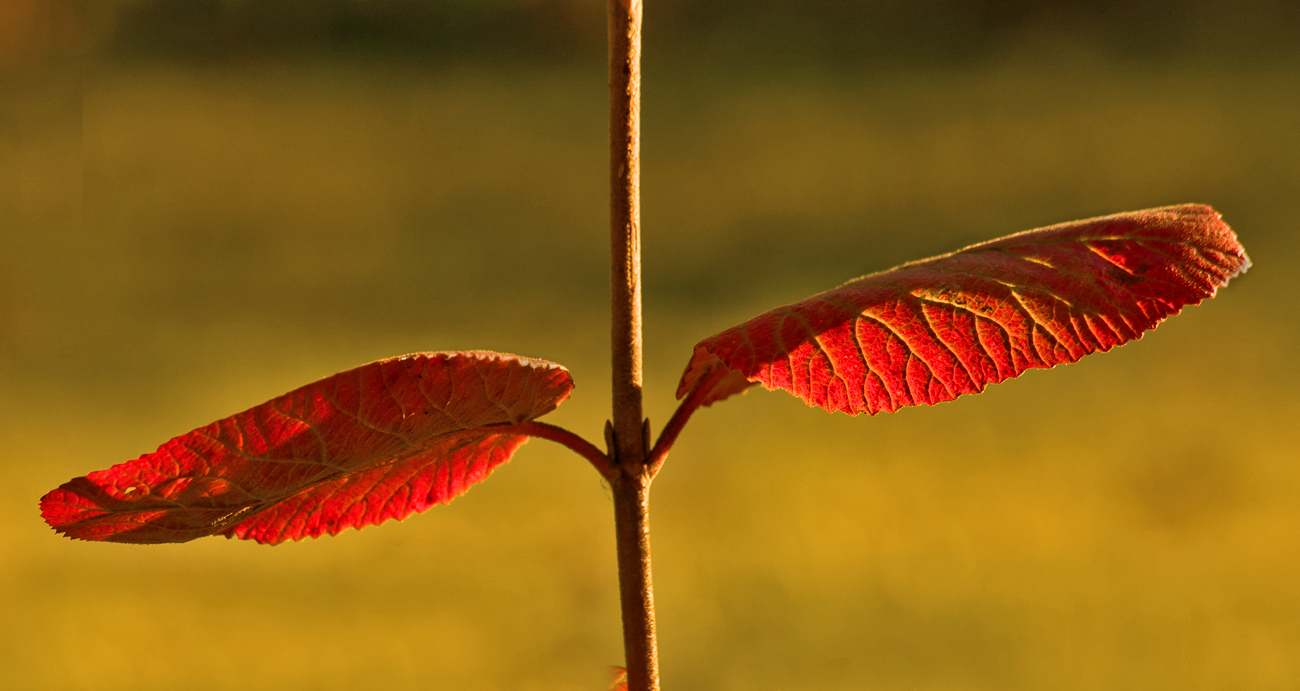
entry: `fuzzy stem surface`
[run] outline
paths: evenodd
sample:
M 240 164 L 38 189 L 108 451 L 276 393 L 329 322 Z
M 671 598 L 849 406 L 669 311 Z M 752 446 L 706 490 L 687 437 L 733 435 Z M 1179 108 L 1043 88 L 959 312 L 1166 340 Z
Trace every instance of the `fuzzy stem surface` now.
M 607 0 L 609 22 L 610 158 L 611 281 L 613 425 L 617 447 L 616 462 L 622 464 L 643 462 L 644 446 L 642 442 L 642 318 L 639 198 L 639 126 L 640 90 L 641 0 Z
M 656 691 L 660 690 L 656 642 L 651 567 L 649 523 L 649 493 L 651 481 L 647 468 L 643 467 L 643 473 L 637 474 L 617 473 L 611 484 L 614 502 L 621 607 L 623 620 L 625 653 L 628 676 L 628 691 Z
M 610 108 L 610 156 L 612 413 L 610 453 L 621 605 L 629 691 L 656 691 L 660 689 L 656 649 L 648 519 L 648 496 L 651 478 L 646 462 L 648 443 L 642 404 L 642 342 L 639 173 L 640 68 L 642 13 L 642 0 L 607 0 Z

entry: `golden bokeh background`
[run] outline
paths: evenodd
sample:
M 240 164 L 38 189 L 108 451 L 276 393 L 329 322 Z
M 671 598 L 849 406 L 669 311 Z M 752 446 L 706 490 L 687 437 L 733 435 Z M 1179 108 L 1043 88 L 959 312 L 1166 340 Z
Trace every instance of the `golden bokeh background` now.
M 656 428 L 672 413 L 672 390 L 695 341 L 766 309 L 880 269 L 1014 231 L 1094 215 L 1183 202 L 1212 203 L 1237 230 L 1256 268 L 1136 343 L 938 406 L 855 420 L 807 408 L 787 394 L 755 391 L 696 416 L 655 485 L 653 529 L 663 679 L 669 690 L 1295 689 L 1300 686 L 1300 307 L 1300 13 L 1290 2 L 1128 2 L 649 0 L 646 11 L 643 155 L 647 411 Z M 608 408 L 604 7 L 575 0 L 119 0 L 101 3 L 11 0 L 0 6 L 0 685 L 7 690 L 318 689 L 599 690 L 621 657 L 609 495 L 595 472 L 556 445 L 536 440 L 465 498 L 407 521 L 274 548 L 217 539 L 153 547 L 68 542 L 42 524 L 37 498 L 72 477 L 139 456 L 173 436 L 344 368 L 415 350 L 494 349 L 562 362 L 572 370 L 579 389 L 550 419 L 597 440 Z

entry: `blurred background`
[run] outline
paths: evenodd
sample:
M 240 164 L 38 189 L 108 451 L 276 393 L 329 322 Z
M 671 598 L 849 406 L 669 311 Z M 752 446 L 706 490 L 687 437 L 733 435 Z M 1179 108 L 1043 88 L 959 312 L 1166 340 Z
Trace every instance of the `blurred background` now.
M 695 341 L 770 308 L 879 269 L 1025 228 L 1182 201 L 1212 203 L 1236 229 L 1257 266 L 1207 303 L 1188 309 L 1139 342 L 945 404 L 870 418 L 823 414 L 784 394 L 758 390 L 697 415 L 654 487 L 655 576 L 664 683 L 671 690 L 1296 689 L 1300 684 L 1300 441 L 1297 357 L 1300 353 L 1300 8 L 1286 0 L 1207 2 L 956 0 L 648 0 L 645 19 L 643 149 L 647 410 L 656 430 L 671 415 L 675 383 Z M 598 440 L 608 411 L 604 4 L 571 0 L 6 0 L 0 8 L 0 667 L 4 689 L 324 689 L 603 690 L 621 655 L 609 493 L 592 469 L 554 444 L 535 440 L 466 497 L 407 521 L 275 548 L 218 539 L 150 547 L 69 542 L 40 521 L 38 497 L 70 478 L 148 453 L 168 438 L 342 369 L 415 350 L 493 349 L 563 362 L 579 382 L 574 397 L 548 419 Z

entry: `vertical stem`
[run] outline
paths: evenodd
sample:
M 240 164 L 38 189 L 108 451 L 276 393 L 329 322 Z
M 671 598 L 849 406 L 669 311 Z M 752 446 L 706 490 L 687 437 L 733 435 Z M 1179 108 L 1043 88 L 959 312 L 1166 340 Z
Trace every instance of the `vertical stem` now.
M 641 0 L 608 0 L 609 40 L 611 231 L 612 363 L 613 367 L 613 422 L 619 462 L 630 462 L 641 457 L 644 445 L 640 443 L 642 427 L 642 367 L 639 189 L 639 130 Z
M 614 499 L 621 607 L 629 691 L 659 691 L 650 563 L 648 516 L 649 470 L 646 465 L 647 440 L 642 408 L 642 348 L 639 193 L 639 131 L 642 0 L 607 0 L 609 57 L 610 122 L 612 362 L 613 442 L 610 454 L 615 465 L 611 487 Z
M 618 474 L 611 484 L 614 500 L 620 594 L 624 634 L 625 662 L 628 673 L 628 691 L 656 691 L 660 690 L 655 633 L 648 519 L 648 501 L 651 479 L 647 471 L 636 475 Z

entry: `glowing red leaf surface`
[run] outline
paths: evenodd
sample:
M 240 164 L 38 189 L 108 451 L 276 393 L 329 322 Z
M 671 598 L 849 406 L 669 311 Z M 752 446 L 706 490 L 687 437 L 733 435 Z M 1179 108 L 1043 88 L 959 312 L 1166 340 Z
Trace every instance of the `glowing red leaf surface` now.
M 770 311 L 698 343 L 677 391 L 679 399 L 716 367 L 727 368 L 725 375 L 703 380 L 714 388 L 702 398 L 706 406 L 760 382 L 768 389 L 785 389 L 813 406 L 854 415 L 946 401 L 1018 375 L 1027 369 L 1051 367 L 1134 340 L 1185 305 L 1199 303 L 1251 265 L 1245 251 L 1216 211 L 1204 205 L 1182 205 L 1112 215 L 1028 231 L 860 278 L 805 300 Z
M 457 497 L 507 459 L 527 438 L 508 429 L 551 411 L 570 394 L 573 384 L 567 370 L 556 364 L 492 352 L 418 353 L 372 363 L 322 379 L 243 412 L 172 439 L 152 454 L 67 482 L 41 500 L 42 515 L 53 528 L 72 538 L 134 543 L 181 542 L 216 534 L 273 544 L 399 519 Z

